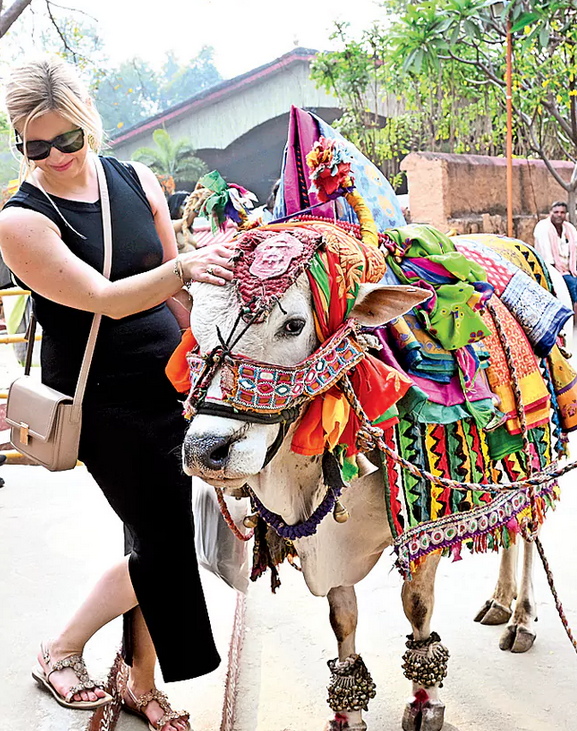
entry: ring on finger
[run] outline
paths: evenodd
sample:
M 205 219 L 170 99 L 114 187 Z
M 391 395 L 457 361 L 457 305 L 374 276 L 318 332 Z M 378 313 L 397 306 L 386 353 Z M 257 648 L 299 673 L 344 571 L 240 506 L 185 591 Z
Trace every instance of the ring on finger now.
M 214 276 L 214 269 L 215 269 L 213 265 L 209 265 L 206 269 L 207 274 Z

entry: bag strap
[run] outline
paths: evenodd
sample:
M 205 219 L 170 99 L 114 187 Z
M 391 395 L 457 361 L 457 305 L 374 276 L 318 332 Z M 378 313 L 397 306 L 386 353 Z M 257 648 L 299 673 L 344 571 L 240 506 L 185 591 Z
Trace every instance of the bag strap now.
M 105 172 L 100 160 L 96 154 L 94 157 L 100 193 L 101 210 L 103 227 L 104 255 L 103 276 L 109 280 L 111 270 L 112 250 L 112 236 L 110 202 Z M 82 404 L 88 375 L 93 355 L 95 345 L 101 321 L 102 315 L 98 313 L 94 316 L 81 366 L 77 385 L 74 396 L 71 417 L 72 422 L 78 421 L 81 417 Z
M 99 188 L 103 228 L 104 252 L 103 277 L 109 279 L 111 270 L 112 252 L 112 234 L 110 204 L 107 182 L 103 166 L 98 156 L 94 155 L 94 159 Z M 101 314 L 95 314 L 93 319 L 86 346 L 73 399 L 72 412 L 70 417 L 72 422 L 77 422 L 81 418 L 82 404 L 91 363 L 102 316 Z M 36 325 L 36 318 L 33 312 L 27 330 L 27 338 L 28 342 L 25 365 L 25 375 L 29 375 L 32 358 Z M 59 212 L 55 205 L 41 185 L 35 181 L 36 184 Z
M 25 335 L 27 343 L 26 355 L 25 360 L 24 375 L 30 375 L 34 345 L 35 341 L 36 325 L 37 321 L 34 313 L 32 309 L 30 316 Z

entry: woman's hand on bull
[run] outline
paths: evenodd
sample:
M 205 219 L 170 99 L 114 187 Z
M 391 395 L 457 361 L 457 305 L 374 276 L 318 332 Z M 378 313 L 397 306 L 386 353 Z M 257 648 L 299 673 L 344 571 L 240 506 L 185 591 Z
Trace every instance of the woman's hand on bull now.
M 202 247 L 192 252 L 178 255 L 182 266 L 183 281 L 197 281 L 220 285 L 224 285 L 233 278 L 234 264 L 232 258 L 236 252 L 233 246 L 225 244 L 215 244 Z

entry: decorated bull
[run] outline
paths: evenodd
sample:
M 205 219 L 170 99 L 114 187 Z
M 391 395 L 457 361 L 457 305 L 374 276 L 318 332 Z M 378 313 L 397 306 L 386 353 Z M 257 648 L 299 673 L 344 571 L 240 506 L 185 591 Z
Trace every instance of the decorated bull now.
M 431 627 L 436 569 L 443 554 L 458 559 L 462 551 L 509 550 L 495 594 L 481 613 L 485 622 L 507 621 L 516 591 L 510 550 L 520 535 L 532 540 L 559 491 L 551 465 L 565 452 L 565 432 L 576 425 L 575 375 L 557 347 L 557 335 L 571 312 L 547 292 L 547 275 L 537 257 L 520 243 L 488 242 L 481 237 L 451 239 L 425 226 L 403 226 L 391 197 L 387 216 L 387 187 L 365 160 L 338 142 L 322 121 L 294 110 L 276 222 L 247 230 L 238 236 L 234 283 L 223 288 L 192 284 L 191 331 L 170 364 L 173 379 L 190 390 L 185 409 L 190 423 L 183 446 L 184 471 L 232 494 L 249 493 L 254 511 L 251 522 L 265 524 L 297 553 L 310 592 L 329 599 L 331 624 L 338 642 L 338 657 L 330 662 L 329 704 L 334 714 L 326 727 L 331 731 L 360 731 L 367 728 L 361 717 L 376 689 L 355 644 L 357 613 L 355 586 L 373 568 L 385 548 L 392 546 L 403 578 L 402 604 L 412 629 L 403 658 L 403 670 L 413 687 L 403 718 L 404 731 L 439 731 L 445 718 L 439 691 L 447 672 L 448 651 Z M 503 646 L 521 652 L 533 643 L 534 605 L 527 571 L 517 607 L 502 641 Z M 381 186 L 373 201 L 359 183 L 367 177 Z M 318 200 L 307 191 L 311 176 L 318 183 Z M 301 146 L 309 149 L 310 172 L 306 172 Z M 345 220 L 353 208 L 359 224 Z

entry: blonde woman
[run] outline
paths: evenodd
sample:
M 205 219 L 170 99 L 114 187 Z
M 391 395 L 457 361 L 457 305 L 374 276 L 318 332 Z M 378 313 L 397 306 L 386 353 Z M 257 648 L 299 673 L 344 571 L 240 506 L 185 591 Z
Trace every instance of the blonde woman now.
M 99 194 L 94 158 L 103 136 L 100 118 L 71 66 L 58 59 L 44 58 L 13 69 L 6 87 L 6 105 L 25 168 L 25 181 L 0 213 L 0 244 L 5 262 L 31 292 L 36 313 L 43 330 L 41 358 L 43 382 L 63 392 L 73 394 L 93 314 L 103 315 L 84 400 L 80 457 L 123 522 L 129 555 L 108 570 L 57 637 L 42 642 L 34 677 L 62 706 L 89 710 L 112 700 L 88 675 L 82 660 L 83 647 L 96 631 L 117 616 L 124 615 L 124 653 L 131 672 L 124 706 L 147 721 L 150 729 L 177 731 L 189 730 L 188 713 L 172 711 L 165 696 L 154 689 L 154 670 L 157 656 L 165 682 L 184 680 L 213 671 L 221 662 L 213 641 L 194 553 L 190 482 L 180 468 L 179 448 L 185 429 L 181 405 L 163 370 L 180 337 L 179 325 L 166 304 L 189 279 L 220 285 L 231 279 L 230 248 L 218 244 L 178 256 L 167 204 L 155 176 L 142 164 L 127 165 L 108 157 L 101 157 L 110 193 L 113 237 L 112 273 L 109 281 L 102 276 L 103 240 Z

